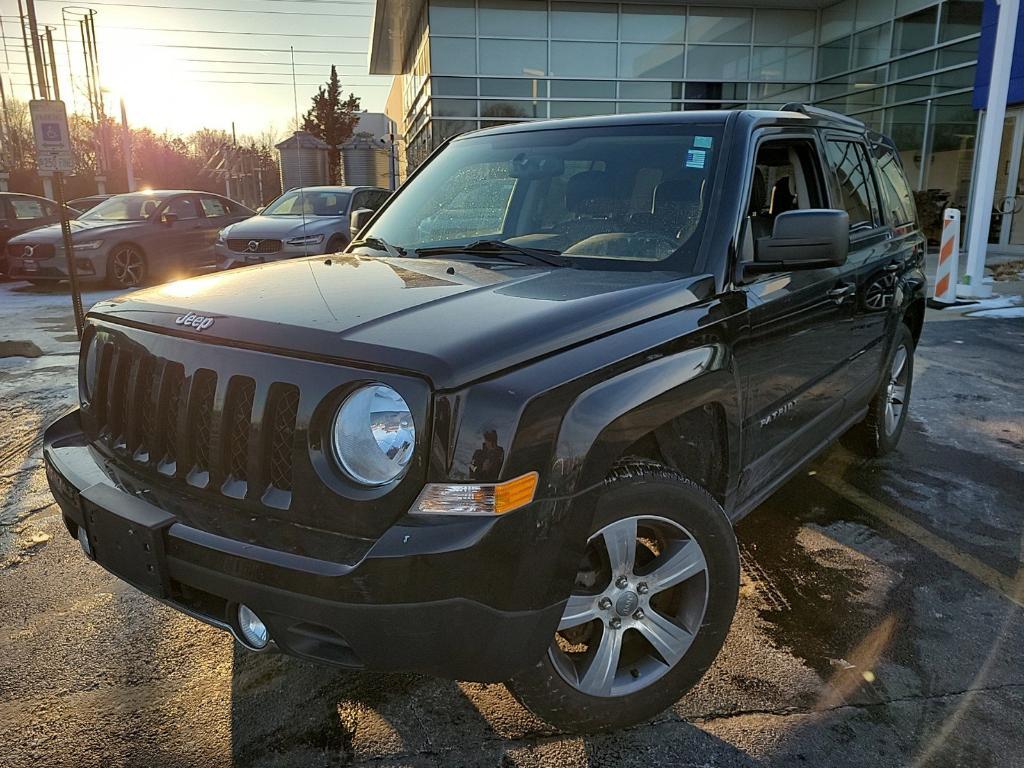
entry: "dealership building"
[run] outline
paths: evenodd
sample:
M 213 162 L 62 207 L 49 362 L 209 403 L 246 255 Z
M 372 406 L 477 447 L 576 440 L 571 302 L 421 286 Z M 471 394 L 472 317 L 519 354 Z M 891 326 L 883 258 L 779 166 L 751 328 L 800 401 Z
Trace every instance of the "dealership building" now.
M 935 232 L 944 206 L 967 207 L 980 122 L 983 116 L 997 9 L 995 0 L 747 0 L 743 2 L 578 2 L 574 0 L 377 0 L 371 39 L 370 73 L 397 75 L 386 108 L 403 138 L 403 168 L 413 168 L 444 139 L 468 130 L 516 121 L 603 114 L 735 108 L 778 108 L 788 102 L 807 102 L 854 116 L 896 139 L 928 231 Z M 1007 110 L 996 190 L 990 251 L 1024 252 L 1024 194 L 1024 173 L 1020 173 L 1024 118 L 1012 106 Z M 1009 104 L 1024 103 L 1024 56 L 1015 56 Z M 1016 47 L 1024 47 L 1022 29 Z

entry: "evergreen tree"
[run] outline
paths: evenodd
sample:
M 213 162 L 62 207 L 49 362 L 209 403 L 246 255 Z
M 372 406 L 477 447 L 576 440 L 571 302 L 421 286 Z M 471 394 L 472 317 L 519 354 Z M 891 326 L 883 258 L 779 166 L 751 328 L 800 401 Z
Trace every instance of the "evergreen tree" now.
M 329 144 L 329 183 L 338 185 L 341 175 L 339 146 L 350 137 L 357 121 L 360 104 L 359 98 L 351 93 L 343 101 L 341 85 L 334 65 L 332 65 L 329 79 L 326 89 L 322 86 L 312 98 L 312 106 L 304 117 L 303 129 Z

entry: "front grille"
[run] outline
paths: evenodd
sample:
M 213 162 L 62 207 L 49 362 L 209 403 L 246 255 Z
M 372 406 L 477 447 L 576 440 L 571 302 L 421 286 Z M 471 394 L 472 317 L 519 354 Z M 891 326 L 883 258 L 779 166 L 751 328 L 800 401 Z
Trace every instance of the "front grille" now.
M 51 258 L 56 254 L 55 245 L 46 243 L 38 244 L 14 243 L 7 244 L 7 252 L 10 257 L 17 258 L 26 258 L 38 260 Z M 25 253 L 27 246 L 33 251 L 29 254 Z
M 282 246 L 282 241 L 277 239 L 228 239 L 227 242 L 228 247 L 231 251 L 239 253 L 252 253 L 261 254 L 276 253 L 280 251 Z M 251 247 L 254 242 L 256 247 Z
M 110 449 L 131 459 L 135 465 L 200 489 L 216 490 L 233 499 L 248 499 L 279 508 L 289 508 L 291 497 L 299 392 L 295 385 L 271 382 L 264 390 L 266 403 L 260 404 L 258 381 L 247 376 L 218 377 L 217 371 L 201 368 L 188 373 L 181 363 L 157 357 L 138 346 L 105 341 L 100 351 L 98 381 L 89 406 L 96 434 Z

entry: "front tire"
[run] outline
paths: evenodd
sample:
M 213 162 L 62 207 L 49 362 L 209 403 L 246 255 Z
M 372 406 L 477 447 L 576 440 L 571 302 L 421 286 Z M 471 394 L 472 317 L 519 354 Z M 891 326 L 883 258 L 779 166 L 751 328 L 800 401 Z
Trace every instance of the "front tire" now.
M 325 254 L 339 253 L 347 246 L 348 242 L 344 236 L 340 235 L 333 235 L 328 242 L 325 250 Z
M 148 272 L 146 259 L 144 253 L 136 246 L 130 244 L 118 245 L 108 257 L 107 268 L 107 282 L 110 287 L 117 289 L 131 289 L 141 287 L 144 283 Z
M 591 536 L 561 623 L 548 652 L 533 666 L 505 683 L 517 700 L 541 719 L 565 731 L 583 733 L 629 726 L 650 719 L 671 705 L 698 682 L 717 656 L 728 632 L 735 611 L 739 580 L 738 552 L 733 529 L 721 506 L 703 489 L 671 469 L 647 460 L 628 460 L 617 465 L 606 480 L 598 501 Z
M 893 344 L 893 351 L 887 361 L 886 373 L 869 406 L 867 415 L 846 434 L 844 441 L 847 445 L 861 455 L 871 458 L 881 457 L 895 449 L 905 425 L 913 381 L 913 358 L 915 345 L 911 331 L 905 324 L 900 323 Z

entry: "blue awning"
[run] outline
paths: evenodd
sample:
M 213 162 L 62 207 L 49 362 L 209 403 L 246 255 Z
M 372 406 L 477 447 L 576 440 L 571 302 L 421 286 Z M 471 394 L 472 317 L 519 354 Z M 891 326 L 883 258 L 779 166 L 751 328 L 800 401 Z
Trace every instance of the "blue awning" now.
M 987 103 L 991 73 L 999 8 L 995 0 L 985 0 L 984 4 L 973 103 L 974 109 L 984 109 Z M 1024 103 L 1024 13 L 1018 14 L 1016 35 L 1012 61 L 1007 103 L 1009 105 Z

